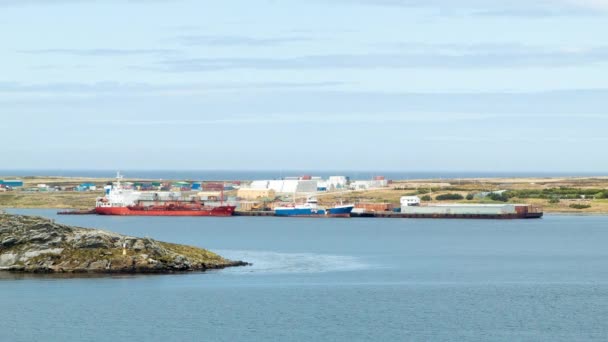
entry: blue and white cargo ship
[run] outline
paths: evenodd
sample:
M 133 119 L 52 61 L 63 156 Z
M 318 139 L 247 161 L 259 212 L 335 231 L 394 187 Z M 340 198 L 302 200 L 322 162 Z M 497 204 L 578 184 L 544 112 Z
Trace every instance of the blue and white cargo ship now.
M 298 217 L 349 217 L 354 207 L 352 204 L 343 205 L 339 205 L 326 209 L 318 206 L 317 198 L 309 198 L 305 204 L 294 204 L 287 206 L 275 207 L 275 216 Z

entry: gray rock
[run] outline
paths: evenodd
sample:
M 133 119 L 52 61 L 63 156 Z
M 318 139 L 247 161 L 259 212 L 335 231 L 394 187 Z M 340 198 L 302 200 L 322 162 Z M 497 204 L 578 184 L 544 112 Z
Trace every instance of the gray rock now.
M 141 239 L 137 239 L 133 245 L 132 244 L 132 249 L 138 251 L 140 251 L 146 248 L 145 244 L 144 243 Z
M 200 271 L 235 266 L 249 265 L 240 261 L 231 261 L 204 250 L 192 248 L 184 249 L 176 245 L 163 243 L 149 238 L 139 238 L 122 235 L 106 231 L 67 226 L 42 218 L 4 214 L 0 214 L 0 270 L 28 272 L 150 272 L 159 273 L 181 271 Z M 187 253 L 183 254 L 174 250 L 176 248 Z M 127 247 L 123 256 L 123 242 Z
M 4 247 L 8 247 L 12 246 L 17 243 L 18 240 L 14 237 L 11 236 L 7 237 L 0 242 L 0 246 Z
M 22 258 L 25 260 L 31 259 L 39 256 L 48 254 L 51 255 L 58 255 L 62 253 L 64 249 L 62 248 L 52 248 L 54 249 L 49 249 L 31 250 L 26 252 L 22 254 Z
M 2 253 L 4 254 L 0 254 L 0 266 L 5 267 L 7 267 L 13 265 L 17 262 L 19 256 L 17 254 L 11 253 Z
M 98 260 L 100 261 L 95 261 L 90 263 L 87 268 L 91 270 L 100 270 L 98 271 L 104 270 L 106 269 L 109 263 L 109 261 L 105 260 Z

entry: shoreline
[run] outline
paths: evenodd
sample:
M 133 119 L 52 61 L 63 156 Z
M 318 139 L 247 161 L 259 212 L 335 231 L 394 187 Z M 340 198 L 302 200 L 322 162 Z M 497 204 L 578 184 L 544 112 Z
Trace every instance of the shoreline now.
M 230 260 L 208 250 L 198 247 L 161 241 L 146 237 L 137 237 L 94 228 L 86 228 L 57 223 L 52 219 L 39 216 L 13 214 L 1 212 L 0 217 L 0 272 L 33 273 L 68 273 L 72 274 L 91 273 L 120 274 L 165 274 L 179 272 L 197 272 L 251 265 L 245 261 Z
M 545 213 L 574 214 L 608 214 L 608 176 L 600 176 L 586 177 L 575 176 L 571 177 L 517 177 L 436 179 L 438 178 L 394 180 L 385 188 L 327 192 L 317 193 L 321 206 L 340 202 L 389 203 L 398 207 L 400 196 L 415 195 L 422 197 L 426 194 L 432 195 L 432 204 L 447 204 L 468 203 L 472 204 L 505 203 L 517 203 L 541 206 Z M 24 183 L 23 190 L 18 189 L 11 191 L 0 192 L 0 208 L 29 209 L 55 209 L 80 210 L 93 208 L 97 197 L 103 196 L 102 185 L 112 182 L 114 178 L 57 177 L 38 176 L 34 177 L 21 177 Z M 436 196 L 444 194 L 456 194 L 465 197 L 469 194 L 498 191 L 505 190 L 515 195 L 506 202 L 491 201 L 487 199 L 461 200 L 437 200 Z M 81 192 L 75 191 L 25 191 L 34 188 L 38 184 L 72 186 L 86 182 L 98 184 L 98 190 Z M 578 204 L 588 204 L 590 208 L 576 209 L 569 206 Z M 150 180 L 130 178 L 124 181 L 138 182 Z M 226 191 L 225 195 L 236 197 L 237 193 L 236 191 Z M 605 195 L 600 198 L 593 198 L 596 193 Z M 531 193 L 538 197 L 526 197 Z M 167 179 L 166 182 L 179 181 Z M 218 181 L 209 181 L 209 183 L 218 183 Z M 549 200 L 558 198 L 557 202 Z M 249 181 L 242 181 L 245 185 Z
M 544 210 L 544 216 L 550 215 L 551 216 L 608 216 L 608 211 L 596 211 L 598 212 L 590 211 L 583 212 L 579 211 L 550 211 Z M 76 208 L 54 207 L 0 207 L 0 211 L 6 211 L 10 213 L 9 211 L 14 210 L 52 210 L 58 212 L 64 210 L 76 210 Z M 248 217 L 276 217 L 271 215 L 239 215 L 237 214 L 233 216 Z M 440 203 L 448 203 L 446 202 L 437 202 Z M 107 217 L 113 217 L 112 215 Z M 194 215 L 189 217 L 195 217 Z

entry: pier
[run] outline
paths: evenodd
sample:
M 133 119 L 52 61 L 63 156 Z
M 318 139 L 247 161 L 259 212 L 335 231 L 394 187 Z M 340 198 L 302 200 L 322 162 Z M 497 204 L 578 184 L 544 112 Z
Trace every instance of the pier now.
M 405 213 L 389 212 L 373 212 L 353 213 L 349 214 L 351 218 L 397 218 L 420 219 L 526 219 L 541 218 L 544 214 L 541 212 L 531 212 L 524 215 L 520 214 L 438 214 L 419 214 Z M 236 211 L 233 216 L 275 216 L 274 211 Z M 328 215 L 327 218 L 331 218 Z

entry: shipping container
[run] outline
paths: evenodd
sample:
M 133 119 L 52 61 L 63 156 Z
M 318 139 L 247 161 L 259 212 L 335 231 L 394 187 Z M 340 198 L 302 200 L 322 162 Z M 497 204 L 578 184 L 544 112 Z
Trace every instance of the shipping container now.
M 222 191 L 224 188 L 224 184 L 222 183 L 203 183 L 202 185 L 202 189 L 205 191 Z
M 359 209 L 363 209 L 364 211 L 371 212 L 388 211 L 392 211 L 394 207 L 394 205 L 390 203 L 355 203 L 355 208 Z

